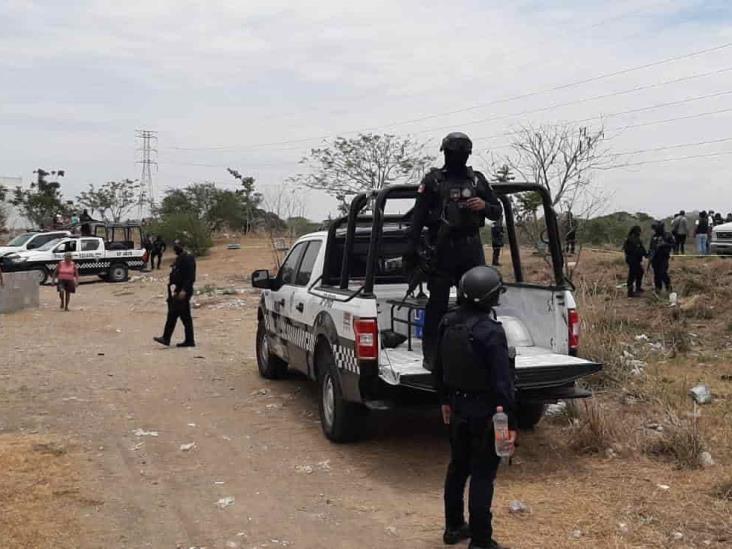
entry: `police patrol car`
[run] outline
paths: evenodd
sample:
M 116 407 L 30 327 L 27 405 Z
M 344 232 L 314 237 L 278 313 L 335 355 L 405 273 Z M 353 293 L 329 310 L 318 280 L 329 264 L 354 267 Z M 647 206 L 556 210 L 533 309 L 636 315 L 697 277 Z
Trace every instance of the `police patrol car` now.
M 305 235 L 294 244 L 275 276 L 263 269 L 252 273 L 252 285 L 263 290 L 258 310 L 256 343 L 258 370 L 264 378 L 281 378 L 288 368 L 299 371 L 320 384 L 319 409 L 324 435 L 336 442 L 358 439 L 369 409 L 389 410 L 404 388 L 415 391 L 435 391 L 431 373 L 423 368 L 419 321 L 427 299 L 423 293 L 405 300 L 408 283 L 399 261 L 406 249 L 411 210 L 403 214 L 389 214 L 387 205 L 416 199 L 417 185 L 395 185 L 374 193 L 357 195 L 352 202 L 349 215 L 333 222 L 328 231 Z M 530 428 L 541 419 L 546 403 L 564 399 L 589 397 L 590 393 L 575 386 L 576 380 L 600 370 L 601 365 L 577 357 L 580 321 L 570 283 L 564 276 L 562 251 L 557 221 L 548 192 L 535 184 L 514 183 L 493 185 L 505 211 L 505 227 L 511 250 L 513 279 L 506 281 L 507 289 L 496 312 L 514 350 L 519 424 Z M 533 193 L 541 199 L 552 282 L 542 285 L 525 281 L 518 230 L 512 207 L 512 194 Z
M 106 242 L 103 238 L 90 236 L 60 238 L 49 242 L 37 249 L 30 251 L 12 253 L 2 258 L 2 272 L 30 271 L 34 273 L 40 285 L 45 283 L 53 272 L 58 262 L 62 260 L 67 252 L 71 253 L 72 259 L 77 263 L 80 276 L 97 275 L 112 282 L 121 282 L 127 279 L 129 270 L 142 270 L 147 258 L 147 252 L 142 249 L 129 248 L 122 242 Z

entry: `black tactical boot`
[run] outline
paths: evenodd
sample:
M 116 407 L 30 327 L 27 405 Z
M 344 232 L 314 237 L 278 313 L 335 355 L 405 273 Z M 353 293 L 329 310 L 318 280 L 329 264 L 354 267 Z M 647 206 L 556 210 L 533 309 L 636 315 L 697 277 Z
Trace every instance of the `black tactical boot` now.
M 447 545 L 454 545 L 466 539 L 470 538 L 470 529 L 468 524 L 463 523 L 463 525 L 455 529 L 450 529 L 446 528 L 443 535 L 443 542 Z

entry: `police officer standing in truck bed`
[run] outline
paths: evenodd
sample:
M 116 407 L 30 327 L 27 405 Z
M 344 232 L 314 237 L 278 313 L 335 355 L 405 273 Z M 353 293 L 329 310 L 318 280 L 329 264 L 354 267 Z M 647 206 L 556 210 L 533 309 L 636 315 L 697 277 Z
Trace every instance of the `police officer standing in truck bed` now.
M 443 140 L 440 150 L 444 152 L 444 165 L 441 169 L 433 168 L 427 173 L 420 184 L 408 235 L 408 247 L 404 257 L 404 264 L 408 270 L 413 269 L 420 259 L 419 253 L 423 226 L 428 228 L 427 247 L 432 250 L 432 260 L 427 270 L 430 274 L 428 281 L 429 299 L 426 307 L 423 340 L 423 350 L 425 367 L 430 370 L 436 342 L 438 325 L 448 306 L 450 287 L 457 284 L 461 276 L 472 267 L 485 264 L 485 257 L 478 229 L 484 226 L 486 217 L 495 221 L 502 217 L 502 207 L 485 176 L 467 165 L 468 158 L 472 152 L 472 141 L 463 133 L 455 132 L 447 135 Z
M 495 451 L 492 417 L 500 405 L 508 416 L 510 444 L 514 444 L 516 437 L 516 424 L 513 373 L 511 368 L 505 331 L 493 312 L 504 289 L 500 274 L 493 267 L 479 266 L 471 269 L 461 278 L 458 289 L 459 308 L 446 314 L 440 323 L 434 373 L 435 383 L 440 397 L 443 421 L 449 425 L 451 458 L 446 477 L 444 499 L 446 521 L 443 542 L 450 545 L 470 537 L 470 549 L 501 549 L 501 545 L 492 539 L 491 508 L 495 479 L 500 461 Z M 464 514 L 464 491 L 467 478 L 471 477 L 469 499 L 470 524 L 466 524 Z

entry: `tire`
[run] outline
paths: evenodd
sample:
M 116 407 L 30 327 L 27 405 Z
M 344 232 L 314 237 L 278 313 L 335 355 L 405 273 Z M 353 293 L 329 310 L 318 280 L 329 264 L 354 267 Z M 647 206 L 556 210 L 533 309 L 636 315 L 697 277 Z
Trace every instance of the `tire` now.
M 108 274 L 106 273 L 101 273 L 103 274 L 98 274 L 99 279 L 103 280 L 107 280 L 108 278 Z
M 120 263 L 116 263 L 111 265 L 108 271 L 107 275 L 107 279 L 111 282 L 117 283 L 126 281 L 128 278 L 128 268 L 126 264 Z
M 48 270 L 43 267 L 37 267 L 30 271 L 34 277 L 37 281 L 39 285 L 43 285 L 47 282 L 49 275 Z
M 352 442 L 360 439 L 363 435 L 367 410 L 363 405 L 344 400 L 337 373 L 335 361 L 329 345 L 324 343 L 318 346 L 316 361 L 318 370 L 319 392 L 319 410 L 322 430 L 326 437 L 333 442 L 339 443 Z
M 546 409 L 546 404 L 542 402 L 525 402 L 523 403 L 519 403 L 518 409 L 517 420 L 519 429 L 526 430 L 531 430 L 539 423 Z
M 261 376 L 267 379 L 280 379 L 285 377 L 287 373 L 287 363 L 279 357 L 273 354 L 269 347 L 268 341 L 269 337 L 265 325 L 264 320 L 260 318 L 257 329 L 256 342 L 256 353 L 258 369 Z

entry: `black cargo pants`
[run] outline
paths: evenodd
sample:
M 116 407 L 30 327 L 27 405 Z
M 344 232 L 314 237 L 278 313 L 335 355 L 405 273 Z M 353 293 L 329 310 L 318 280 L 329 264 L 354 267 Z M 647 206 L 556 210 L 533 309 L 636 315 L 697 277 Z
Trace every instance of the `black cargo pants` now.
M 439 244 L 436 254 L 436 267 L 434 272 L 428 279 L 429 300 L 426 306 L 423 333 L 423 356 L 430 365 L 435 361 L 433 355 L 437 345 L 438 330 L 440 321 L 447 311 L 451 286 L 456 286 L 463 274 L 472 268 L 479 265 L 485 265 L 485 256 L 479 234 L 475 234 L 449 237 Z
M 185 334 L 184 343 L 195 344 L 193 323 L 191 313 L 190 300 L 191 296 L 188 296 L 184 299 L 177 299 L 173 296 L 168 298 L 168 313 L 165 325 L 163 337 L 166 341 L 170 342 L 172 336 L 179 317 L 184 326 Z
M 469 476 L 470 482 L 468 505 L 469 509 L 469 523 L 472 541 L 475 545 L 488 547 L 492 538 L 492 516 L 491 509 L 496 475 L 501 459 L 496 455 L 492 422 L 492 413 L 495 409 L 483 402 L 476 400 L 474 396 L 457 394 L 451 398 L 453 411 L 449 429 L 450 435 L 451 457 L 445 481 L 444 498 L 446 529 L 457 529 L 465 522 L 464 509 L 464 491 Z

